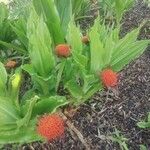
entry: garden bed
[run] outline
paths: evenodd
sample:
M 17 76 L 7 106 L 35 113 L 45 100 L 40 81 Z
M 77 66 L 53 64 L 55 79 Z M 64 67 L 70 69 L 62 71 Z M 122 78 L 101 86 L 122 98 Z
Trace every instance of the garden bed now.
M 150 66 L 149 68 L 150 60 L 150 48 L 149 46 L 142 56 L 131 63 L 119 74 L 119 85 L 114 89 L 105 90 L 94 95 L 90 102 L 81 105 L 78 109 L 67 112 L 65 109 L 63 113 L 67 116 L 68 121 L 66 122 L 72 123 L 74 127 L 72 127 L 70 123 L 70 129 L 66 124 L 66 131 L 64 136 L 60 139 L 56 140 L 52 142 L 45 143 L 37 142 L 30 144 L 26 144 L 21 146 L 17 146 L 17 149 L 26 150 L 82 150 L 86 149 L 93 150 L 120 150 L 119 144 L 113 141 L 110 137 L 114 136 L 115 129 L 119 130 L 121 135 L 127 138 L 126 143 L 129 149 L 130 150 L 138 150 L 141 144 L 146 145 L 150 150 L 150 130 L 141 129 L 137 126 L 137 122 L 146 118 L 148 113 L 150 110 Z M 150 19 L 150 8 L 146 7 L 147 6 L 140 1 L 124 16 L 122 29 L 121 36 L 125 35 L 128 32 L 132 29 L 138 26 L 142 21 L 146 19 Z M 140 34 L 139 39 L 150 39 L 150 23 L 147 23 L 142 29 Z M 8 145 L 2 149 L 7 150 L 16 149 L 12 145 L 8 146 Z M 92 19 L 87 21 L 83 21 L 82 26 L 88 24 L 92 22 Z M 74 133 L 71 128 L 76 128 L 75 129 L 77 133 Z
M 75 113 L 72 117 L 65 114 L 68 118 L 80 132 L 83 136 L 84 139 L 91 150 L 120 150 L 118 143 L 113 142 L 106 137 L 112 136 L 112 134 L 115 130 L 115 128 L 119 130 L 123 136 L 128 139 L 127 144 L 130 150 L 138 150 L 141 144 L 145 144 L 146 146 L 150 148 L 150 130 L 139 129 L 136 124 L 142 119 L 146 119 L 145 118 L 150 110 L 150 52 L 150 47 L 148 47 L 144 54 L 138 59 L 133 62 L 124 69 L 119 75 L 119 80 L 120 82 L 117 89 L 113 90 L 106 90 L 102 92 L 97 93 L 92 99 L 89 103 L 83 104 Z M 67 128 L 64 137 L 56 141 L 49 143 L 45 143 L 43 144 L 39 142 L 23 146 L 22 149 L 49 150 L 82 150 L 86 149 L 85 147 L 78 137 Z M 122 34 L 124 35 L 133 28 L 138 26 L 144 19 L 150 19 L 150 8 L 146 7 L 143 3 L 138 2 L 135 7 L 126 14 L 123 21 L 123 25 Z M 143 28 L 139 37 L 141 39 L 150 39 L 150 24 L 147 23 Z

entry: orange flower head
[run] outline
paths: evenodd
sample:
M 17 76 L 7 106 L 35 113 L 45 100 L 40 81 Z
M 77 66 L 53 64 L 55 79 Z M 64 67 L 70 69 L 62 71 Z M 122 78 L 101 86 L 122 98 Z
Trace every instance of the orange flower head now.
M 37 131 L 39 135 L 40 135 L 49 141 L 57 138 L 63 135 L 65 129 L 64 128 L 64 122 L 63 120 L 59 115 L 55 114 L 51 114 L 49 115 L 45 115 L 38 120 Z
M 5 64 L 5 67 L 9 68 L 13 68 L 16 67 L 17 63 L 16 61 L 10 60 Z
M 82 37 L 82 41 L 84 44 L 88 44 L 89 42 L 89 37 L 87 35 Z
M 55 51 L 56 55 L 59 57 L 67 57 L 71 55 L 71 53 L 70 46 L 66 44 L 60 44 L 56 46 Z
M 113 87 L 117 85 L 117 73 L 110 69 L 106 69 L 102 71 L 101 75 L 101 79 L 103 83 L 104 86 L 109 87 Z

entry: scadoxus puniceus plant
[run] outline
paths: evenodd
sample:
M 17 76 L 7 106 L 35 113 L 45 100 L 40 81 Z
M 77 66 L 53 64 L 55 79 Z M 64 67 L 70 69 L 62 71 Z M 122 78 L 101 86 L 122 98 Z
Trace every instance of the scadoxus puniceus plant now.
M 121 38 L 119 37 L 120 27 L 110 26 L 102 22 L 98 17 L 95 21 L 94 25 L 90 27 L 85 36 L 83 36 L 79 26 L 75 23 L 73 18 L 68 21 L 65 27 L 65 33 L 61 29 L 60 21 L 57 15 L 57 10 L 54 1 L 42 0 L 38 1 L 37 5 L 32 7 L 29 18 L 27 18 L 26 26 L 25 39 L 28 43 L 26 47 L 29 58 L 28 63 L 24 63 L 19 69 L 15 71 L 14 75 L 10 77 L 8 76 L 3 64 L 0 64 L 0 111 L 0 117 L 2 124 L 0 127 L 0 144 L 11 143 L 20 143 L 31 142 L 39 140 L 52 140 L 63 135 L 64 131 L 64 122 L 61 117 L 57 114 L 57 108 L 68 104 L 79 105 L 92 97 L 97 91 L 101 91 L 105 88 L 113 88 L 118 85 L 118 73 L 128 64 L 133 60 L 142 54 L 150 41 L 148 40 L 137 40 L 137 39 L 141 26 L 131 31 Z M 22 80 L 24 71 L 28 73 L 28 78 L 32 77 L 30 82 L 25 83 L 29 85 L 29 89 L 24 92 L 26 93 L 20 93 L 20 86 L 24 83 Z M 67 90 L 67 94 L 58 92 L 61 86 L 62 91 Z M 47 12 L 52 12 L 49 14 L 44 14 Z M 51 23 L 51 18 L 55 23 Z
M 118 73 L 128 64 L 133 60 L 142 54 L 146 48 L 150 40 L 137 40 L 138 35 L 142 25 L 139 27 L 126 34 L 124 37 L 120 38 L 119 34 L 120 32 L 120 27 L 108 26 L 100 22 L 99 16 L 95 21 L 94 25 L 90 28 L 87 34 L 88 36 L 88 44 L 83 42 L 83 38 L 81 33 L 78 27 L 77 28 L 74 22 L 70 22 L 68 30 L 67 42 L 71 45 L 72 49 L 72 61 L 68 60 L 67 59 L 68 63 L 65 67 L 64 80 L 65 86 L 68 90 L 72 96 L 73 101 L 77 104 L 86 100 L 92 96 L 95 92 L 104 88 L 111 88 L 117 86 L 118 82 Z M 68 70 L 72 76 L 68 76 L 66 75 L 65 79 L 65 72 L 67 75 Z M 72 70 L 69 69 L 72 68 Z M 81 41 L 82 38 L 82 43 Z
M 67 104 L 66 98 L 61 96 L 53 96 L 45 98 L 40 98 L 40 97 L 36 95 L 30 99 L 20 98 L 19 93 L 20 95 L 20 89 L 23 79 L 22 73 L 20 69 L 16 71 L 13 75 L 9 77 L 3 64 L 1 62 L 0 64 L 0 71 L 1 69 L 0 76 L 0 123 L 1 121 L 0 128 L 0 144 L 19 143 L 23 144 L 23 143 L 36 141 L 40 140 L 42 141 L 47 140 L 51 140 L 62 135 L 64 131 L 64 124 L 63 119 L 56 114 L 50 114 L 55 112 L 58 107 L 62 106 Z M 47 113 L 47 115 L 43 114 Z

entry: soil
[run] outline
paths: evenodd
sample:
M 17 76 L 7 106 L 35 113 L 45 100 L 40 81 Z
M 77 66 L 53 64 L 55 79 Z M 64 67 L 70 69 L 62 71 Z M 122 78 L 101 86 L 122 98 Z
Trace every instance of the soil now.
M 116 129 L 120 131 L 122 135 L 128 139 L 126 143 L 127 143 L 129 150 L 139 150 L 140 145 L 143 144 L 147 146 L 150 150 L 150 130 L 143 129 L 137 128 L 137 122 L 146 118 L 148 113 L 150 110 L 150 66 L 149 68 L 150 60 L 150 47 L 148 47 L 144 54 L 139 58 L 128 65 L 119 75 L 119 84 L 116 90 L 112 89 L 106 90 L 102 92 L 98 92 L 88 103 L 82 105 L 77 111 L 72 118 L 68 118 L 80 132 L 88 145 L 90 150 L 121 150 L 118 143 L 112 142 L 109 138 L 113 133 Z M 82 142 L 80 141 L 78 137 L 67 128 L 65 134 L 62 138 L 57 140 L 50 143 L 42 143 L 38 142 L 23 146 L 21 149 L 26 150 L 84 150 L 86 149 Z M 132 29 L 138 26 L 142 21 L 146 19 L 150 19 L 150 9 L 143 2 L 139 1 L 132 10 L 129 11 L 124 17 L 123 22 L 122 35 L 124 35 Z M 147 23 L 142 29 L 140 34 L 139 39 L 150 39 L 150 23 Z

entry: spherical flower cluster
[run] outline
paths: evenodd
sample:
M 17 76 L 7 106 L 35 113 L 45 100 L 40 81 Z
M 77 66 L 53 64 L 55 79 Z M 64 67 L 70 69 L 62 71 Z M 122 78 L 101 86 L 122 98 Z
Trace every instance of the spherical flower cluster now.
M 16 61 L 10 60 L 5 64 L 5 67 L 9 68 L 13 68 L 16 67 L 17 63 Z
M 82 37 L 82 41 L 84 44 L 88 44 L 89 42 L 89 37 L 87 35 Z
M 59 57 L 67 57 L 71 55 L 71 53 L 70 46 L 66 44 L 60 44 L 56 46 L 55 51 L 56 55 Z
M 63 135 L 64 133 L 64 122 L 63 120 L 59 115 L 55 114 L 48 114 L 50 115 L 45 115 L 38 120 L 37 130 L 38 134 L 45 138 L 45 139 L 49 141 L 57 138 Z
M 117 85 L 117 73 L 110 69 L 106 69 L 102 71 L 100 77 L 104 86 L 106 86 L 108 88 L 109 87 L 113 87 Z

